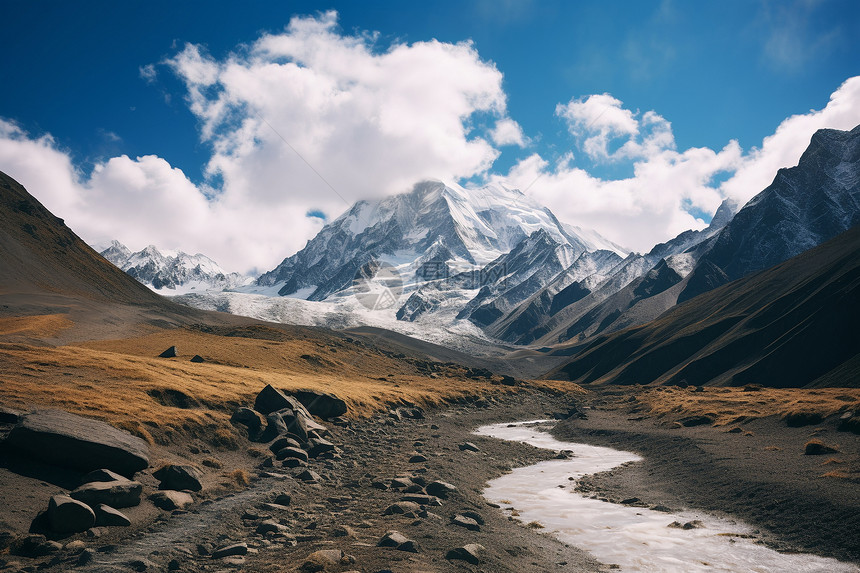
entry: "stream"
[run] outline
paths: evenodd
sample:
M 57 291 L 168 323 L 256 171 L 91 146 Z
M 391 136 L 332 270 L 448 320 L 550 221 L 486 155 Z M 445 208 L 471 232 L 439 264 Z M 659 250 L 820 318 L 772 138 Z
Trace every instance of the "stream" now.
M 751 527 L 737 521 L 722 519 L 700 512 L 669 513 L 592 499 L 574 491 L 578 479 L 585 475 L 607 471 L 624 463 L 642 460 L 635 454 L 604 447 L 559 441 L 542 429 L 555 422 L 546 420 L 527 422 L 494 424 L 477 428 L 476 434 L 511 441 L 518 441 L 544 449 L 573 451 L 572 458 L 546 461 L 515 470 L 490 482 L 482 494 L 525 523 L 535 522 L 564 542 L 586 550 L 602 563 L 619 565 L 621 571 L 698 572 L 820 572 L 825 573 L 860 572 L 855 565 L 813 555 L 780 553 L 754 541 Z M 687 529 L 668 526 L 674 522 L 686 524 L 698 520 L 699 527 Z

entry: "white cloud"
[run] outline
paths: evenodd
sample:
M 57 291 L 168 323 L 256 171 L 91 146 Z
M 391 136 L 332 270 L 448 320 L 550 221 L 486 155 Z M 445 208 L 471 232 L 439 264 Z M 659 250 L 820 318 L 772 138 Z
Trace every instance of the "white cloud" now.
M 509 185 L 518 186 L 549 207 L 561 220 L 596 229 L 612 240 L 642 253 L 687 229 L 704 227 L 705 222 L 693 216 L 691 212 L 713 213 L 723 199 L 730 196 L 744 203 L 771 183 L 778 168 L 795 166 L 814 132 L 822 128 L 851 129 L 860 123 L 860 76 L 848 80 L 835 92 L 824 109 L 790 117 L 781 123 L 774 134 L 764 139 L 762 146 L 744 153 L 734 140 L 719 151 L 699 147 L 676 152 L 670 124 L 654 112 L 647 112 L 641 116 L 623 108 L 620 101 L 606 94 L 575 100 L 557 109 L 558 115 L 569 121 L 572 133 L 580 137 L 585 151 L 598 158 L 635 158 L 633 177 L 616 180 L 596 178 L 566 159 L 553 166 L 536 153 L 514 166 L 505 177 Z M 609 139 L 625 136 L 626 140 L 614 153 L 606 150 Z M 721 184 L 714 183 L 714 177 L 727 174 L 731 176 Z
M 520 125 L 515 121 L 509 118 L 505 118 L 496 122 L 495 126 L 490 132 L 491 138 L 495 144 L 500 146 L 507 145 L 516 145 L 522 147 L 526 146 L 527 140 Z
M 585 98 L 572 99 L 566 104 L 557 104 L 556 114 L 567 122 L 569 132 L 577 138 L 586 154 L 594 160 L 604 160 L 637 159 L 657 154 L 666 149 L 674 149 L 675 145 L 670 123 L 653 111 L 649 111 L 642 115 L 622 107 L 622 102 L 608 93 L 591 95 Z M 615 151 L 610 151 L 610 145 L 619 145 Z
M 502 75 L 493 64 L 481 60 L 472 43 L 449 44 L 436 41 L 397 44 L 379 51 L 372 33 L 339 34 L 336 14 L 330 11 L 315 18 L 294 18 L 282 33 L 266 35 L 219 61 L 209 56 L 200 46 L 187 45 L 166 63 L 185 83 L 190 110 L 200 121 L 201 139 L 213 148 L 206 169 L 208 185 L 197 186 L 164 159 L 154 156 L 113 158 L 97 166 L 89 177 L 77 172 L 69 158 L 49 136 L 34 139 L 9 122 L 0 123 L 0 167 L 23 184 L 90 243 L 117 238 L 136 250 L 152 242 L 163 248 L 204 252 L 229 270 L 268 270 L 299 249 L 323 226 L 323 220 L 307 213 L 319 211 L 333 218 L 355 201 L 405 191 L 423 178 L 468 178 L 486 172 L 500 153 L 489 140 L 471 129 L 472 124 L 495 124 L 500 139 L 516 144 L 518 125 L 507 117 Z M 156 66 L 143 66 L 139 72 L 146 81 L 156 77 Z

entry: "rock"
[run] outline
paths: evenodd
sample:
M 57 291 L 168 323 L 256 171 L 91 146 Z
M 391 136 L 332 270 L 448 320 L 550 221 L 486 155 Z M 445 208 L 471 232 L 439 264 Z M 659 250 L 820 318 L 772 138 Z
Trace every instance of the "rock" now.
M 131 522 L 129 518 L 121 512 L 114 508 L 104 504 L 100 504 L 95 507 L 96 522 L 94 523 L 98 526 L 130 526 Z
M 289 506 L 292 500 L 291 495 L 285 493 L 281 493 L 275 498 L 274 503 L 281 506 Z
M 89 506 L 66 495 L 55 495 L 50 497 L 47 516 L 49 526 L 52 531 L 60 533 L 73 533 L 82 532 L 94 526 L 96 521 L 96 515 Z
M 258 412 L 250 408 L 244 407 L 238 407 L 233 413 L 230 420 L 234 424 L 240 424 L 246 426 L 250 435 L 255 436 L 259 434 L 266 420 L 265 417 Z
M 150 501 L 160 509 L 170 511 L 178 509 L 184 509 L 193 503 L 193 499 L 191 495 L 185 492 L 170 490 L 161 490 L 149 496 Z
M 479 452 L 480 450 L 476 445 L 470 442 L 464 442 L 466 443 L 459 444 L 458 447 L 461 451 L 466 451 Z
M 822 423 L 824 418 L 821 414 L 812 412 L 792 412 L 785 415 L 783 419 L 788 427 L 800 427 Z
M 131 507 L 139 505 L 142 491 L 142 483 L 124 479 L 110 482 L 92 482 L 84 484 L 71 492 L 70 497 L 94 507 L 102 503 L 115 508 Z
M 286 533 L 289 531 L 288 527 L 284 525 L 273 519 L 269 519 L 264 521 L 260 523 L 256 529 L 256 533 L 263 535 L 270 533 Z
M 382 515 L 399 515 L 406 514 L 411 512 L 417 514 L 420 510 L 420 506 L 418 503 L 406 501 L 400 501 L 388 506 L 384 511 Z
M 473 531 L 479 531 L 480 527 L 476 520 L 458 514 L 451 519 L 453 524 L 467 529 Z
M 315 458 L 324 452 L 335 451 L 335 445 L 329 441 L 322 438 L 314 438 L 309 441 L 310 447 L 308 451 L 308 457 Z
M 842 432 L 850 432 L 856 434 L 860 434 L 860 415 L 859 417 L 855 411 L 848 411 L 841 415 L 837 423 L 836 430 Z
M 17 424 L 21 417 L 21 413 L 15 410 L 1 406 L 0 407 L 0 424 Z
M 287 436 L 282 436 L 270 444 L 269 448 L 273 453 L 277 453 L 280 450 L 287 447 L 301 448 L 301 445 L 298 440 Z
M 401 497 L 401 501 L 407 501 L 417 503 L 421 505 L 434 506 L 441 506 L 442 504 L 440 499 L 435 496 L 430 495 L 416 494 L 406 494 Z
M 685 427 L 692 427 L 702 425 L 713 425 L 715 421 L 713 417 L 704 415 L 697 416 L 692 416 L 681 418 L 679 421 L 680 424 Z
M 192 466 L 186 465 L 168 464 L 153 473 L 153 476 L 160 481 L 159 489 L 168 490 L 182 490 L 199 491 L 203 488 L 200 479 L 202 476 L 201 472 Z
M 75 566 L 82 567 L 92 562 L 93 559 L 96 555 L 96 551 L 91 548 L 85 548 L 79 555 L 75 562 Z
M 190 362 L 195 363 L 202 363 L 206 361 L 199 355 L 194 355 L 190 360 Z
M 387 547 L 408 552 L 418 553 L 420 549 L 419 545 L 415 541 L 408 538 L 399 532 L 394 530 L 390 530 L 381 538 L 377 545 L 379 547 Z
M 479 544 L 468 544 L 466 545 L 449 550 L 446 555 L 446 559 L 451 560 L 462 560 L 474 565 L 479 565 L 482 561 L 482 557 L 485 552 L 485 547 Z
M 137 558 L 138 559 L 133 559 L 126 562 L 127 566 L 134 571 L 140 572 L 153 571 L 158 571 L 159 567 L 153 562 L 147 559 Z
M 307 469 L 297 475 L 296 479 L 306 482 L 314 482 L 314 483 L 322 481 L 321 476 L 312 470 Z
M 305 467 L 309 464 L 305 461 L 297 458 L 285 458 L 282 463 L 282 467 L 287 468 L 292 468 Z
M 324 419 L 340 416 L 347 413 L 347 404 L 341 399 L 331 394 L 314 390 L 304 389 L 289 392 L 307 409 L 307 411 L 311 414 Z
M 290 409 L 294 411 L 301 411 L 310 418 L 310 414 L 300 402 L 295 398 L 267 384 L 256 397 L 255 402 L 254 409 L 264 415 L 284 409 Z
M 211 556 L 214 559 L 220 559 L 225 557 L 246 555 L 248 552 L 248 546 L 245 542 L 228 545 L 220 548 L 214 551 Z
M 357 537 L 355 530 L 348 526 L 344 525 L 338 525 L 333 528 L 331 534 L 334 537 L 348 537 L 353 538 Z
M 449 483 L 437 480 L 438 481 L 433 481 L 426 485 L 425 489 L 426 493 L 443 499 L 447 499 L 449 495 L 457 490 L 455 486 Z
M 804 454 L 807 455 L 819 455 L 839 452 L 837 448 L 825 444 L 819 440 L 813 439 L 806 443 Z
M 422 463 L 427 461 L 427 459 L 424 455 L 420 454 L 415 454 L 410 457 L 409 462 L 410 463 Z
M 81 479 L 81 485 L 94 482 L 102 482 L 125 481 L 128 479 L 123 476 L 110 470 L 102 468 L 102 469 L 95 470 L 84 475 Z
M 396 477 L 391 480 L 390 485 L 391 489 L 398 489 L 407 488 L 411 486 L 415 485 L 411 478 L 403 477 Z
M 162 352 L 159 356 L 159 357 L 164 358 L 172 358 L 177 356 L 177 350 L 175 346 L 171 346 Z
M 343 552 L 338 549 L 317 550 L 310 554 L 302 564 L 299 569 L 306 572 L 312 572 L 324 571 L 340 565 L 344 556 Z
M 474 511 L 469 510 L 467 511 L 463 511 L 462 514 L 465 517 L 470 518 L 476 521 L 480 525 L 484 525 L 485 522 L 481 515 Z
M 5 443 L 29 456 L 51 464 L 64 466 L 84 471 L 106 468 L 128 476 L 149 466 L 149 450 L 145 441 L 105 423 L 59 410 L 39 410 L 24 415 L 8 436 Z
M 292 447 L 286 447 L 279 450 L 276 454 L 276 460 L 283 460 L 287 458 L 294 458 L 302 461 L 307 462 L 309 457 L 309 453 L 304 450 L 300 448 Z

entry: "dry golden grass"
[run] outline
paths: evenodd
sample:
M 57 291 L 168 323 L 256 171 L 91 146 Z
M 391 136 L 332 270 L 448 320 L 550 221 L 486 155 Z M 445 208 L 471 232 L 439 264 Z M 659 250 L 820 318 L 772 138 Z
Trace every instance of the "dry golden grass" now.
M 21 317 L 8 317 L 0 318 L 0 336 L 6 336 L 18 334 L 26 334 L 31 336 L 44 337 L 52 337 L 62 330 L 73 327 L 74 323 L 64 314 L 51 314 L 47 315 L 40 315 Z
M 240 444 L 228 418 L 235 407 L 252 404 L 257 393 L 268 384 L 284 389 L 308 388 L 333 393 L 347 402 L 350 416 L 363 416 L 396 404 L 434 405 L 464 397 L 517 392 L 516 388 L 461 377 L 454 370 L 433 379 L 419 372 L 413 362 L 392 357 L 371 348 L 354 346 L 334 337 L 290 338 L 279 331 L 265 332 L 267 327 L 254 327 L 262 331 L 249 333 L 276 340 L 238 336 L 224 336 L 183 329 L 166 330 L 137 338 L 88 342 L 73 346 L 41 347 L 0 342 L 0 380 L 2 384 L 4 405 L 13 408 L 54 407 L 104 420 L 146 439 L 150 443 L 168 443 L 178 436 L 196 436 L 220 448 L 235 449 Z M 565 393 L 582 391 L 573 383 L 554 381 L 534 381 L 533 385 Z M 176 345 L 180 356 L 170 359 L 156 358 L 165 348 Z M 199 353 L 207 362 L 190 363 L 191 356 Z
M 817 414 L 825 417 L 849 410 L 860 410 L 860 389 L 833 388 L 815 389 L 784 389 L 762 388 L 752 392 L 739 388 L 705 388 L 701 391 L 693 392 L 677 387 L 642 388 L 636 396 L 645 413 L 655 416 L 681 417 L 699 415 L 709 415 L 715 419 L 715 426 L 734 425 L 737 421 L 775 416 L 781 417 L 798 412 Z
M 842 471 L 838 470 L 832 470 L 825 473 L 819 477 L 827 478 L 831 478 L 846 479 L 851 477 L 850 475 Z

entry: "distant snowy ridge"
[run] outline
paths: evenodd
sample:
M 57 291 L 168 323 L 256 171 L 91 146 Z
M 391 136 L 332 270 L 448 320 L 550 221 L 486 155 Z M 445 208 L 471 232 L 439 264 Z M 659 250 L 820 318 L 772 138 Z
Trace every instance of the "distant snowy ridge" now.
M 191 292 L 222 291 L 250 284 L 254 279 L 235 273 L 228 273 L 210 258 L 202 254 L 190 255 L 181 251 L 173 252 L 162 252 L 152 244 L 140 251 L 133 252 L 120 242 L 115 240 L 107 248 L 100 250 L 102 256 L 125 272 L 153 290 L 162 294 L 177 295 Z

